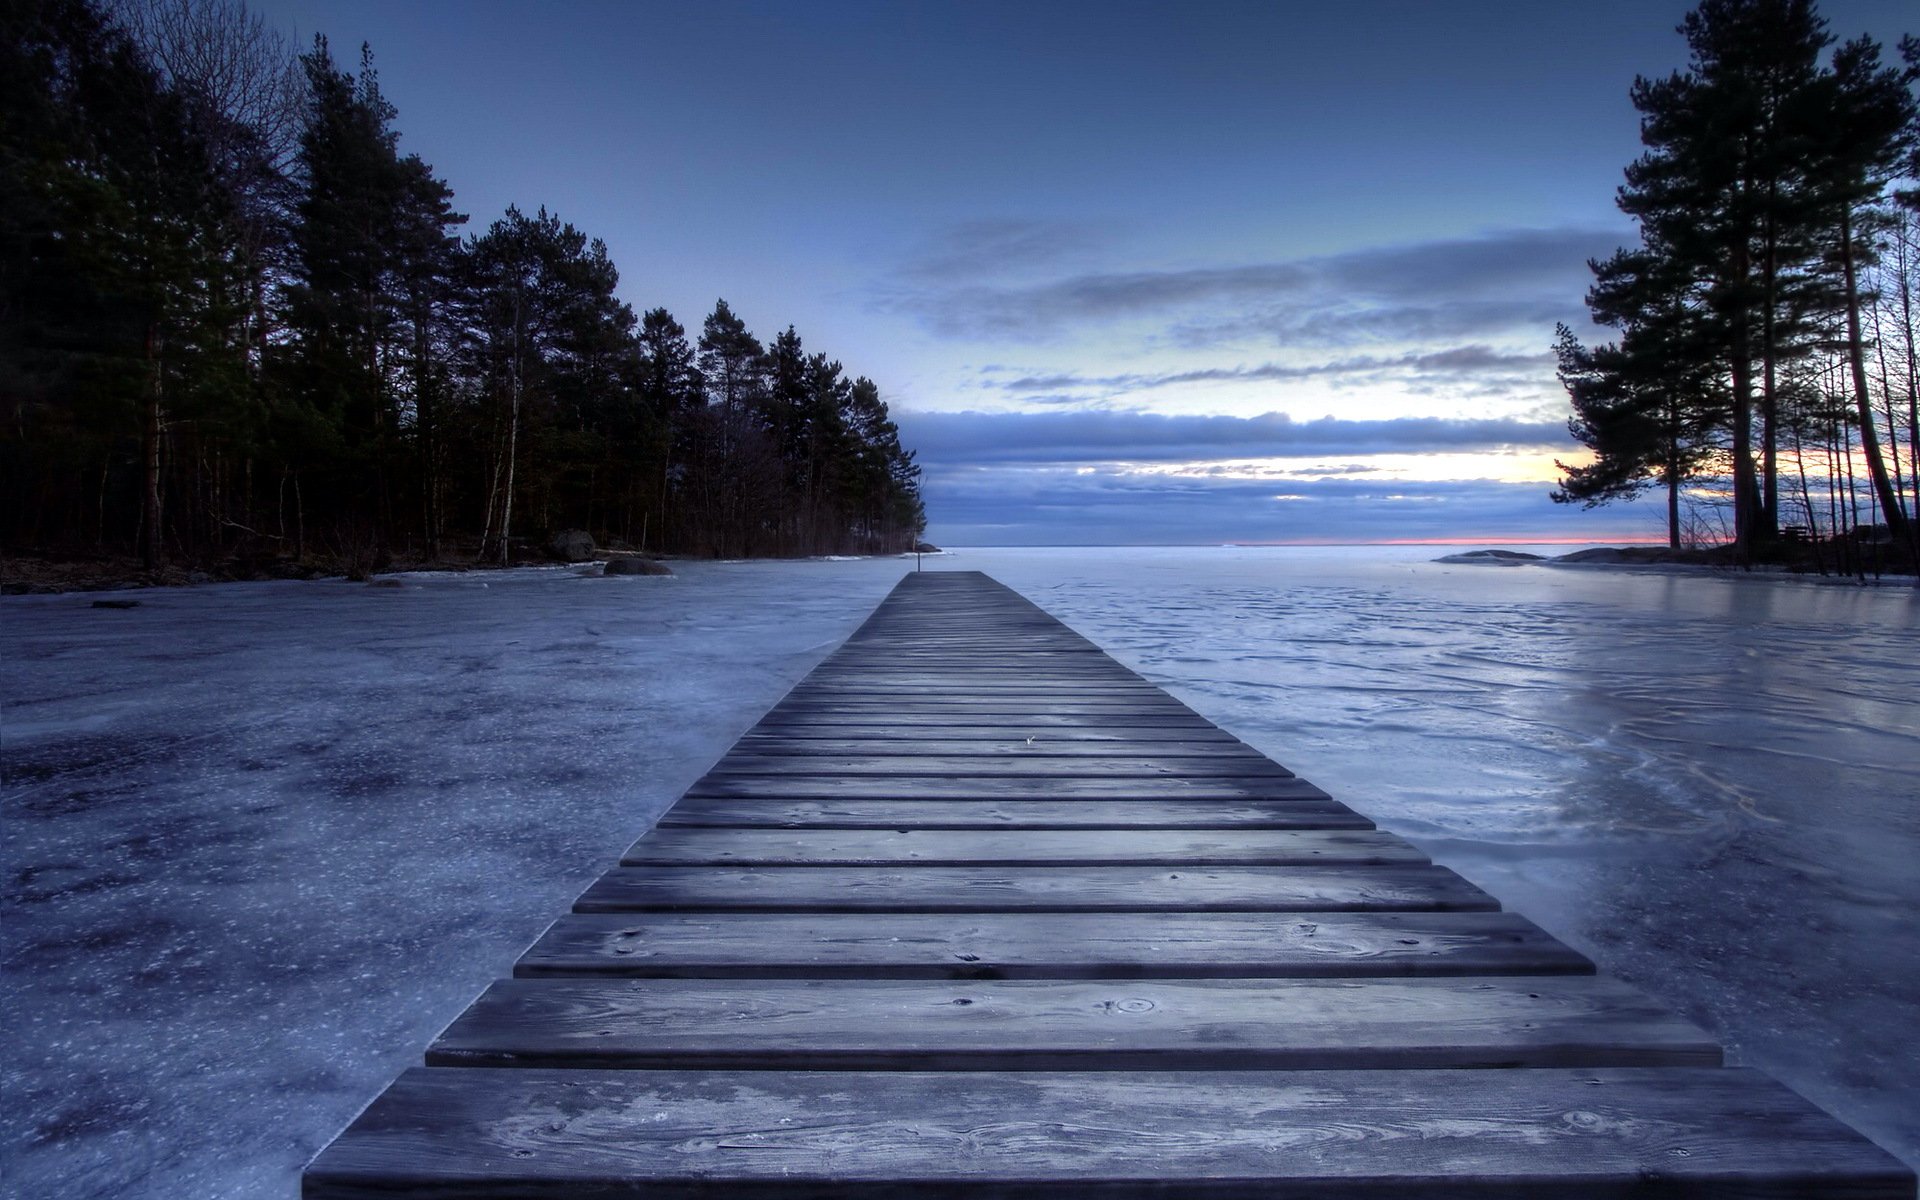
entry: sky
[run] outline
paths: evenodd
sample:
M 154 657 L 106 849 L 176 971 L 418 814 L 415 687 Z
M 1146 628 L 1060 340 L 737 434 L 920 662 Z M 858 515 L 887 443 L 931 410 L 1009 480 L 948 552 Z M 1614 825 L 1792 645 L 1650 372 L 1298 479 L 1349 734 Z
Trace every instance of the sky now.
M 550 211 L 606 242 L 634 308 L 667 307 L 693 335 L 720 297 L 765 341 L 786 328 L 878 385 L 923 469 L 931 541 L 959 544 L 1662 540 L 1664 511 L 1657 501 L 1587 511 L 1550 503 L 1556 461 L 1577 455 L 1549 351 L 1557 321 L 1597 338 L 1585 317 L 1586 262 L 1634 239 L 1612 196 L 1639 148 L 1630 82 L 1684 67 L 1687 49 L 1675 29 L 1690 5 L 1649 0 L 1353 0 L 1349 3 L 939 3 L 398 0 L 253 0 L 252 8 L 303 45 L 323 33 L 348 68 L 368 42 L 406 150 L 450 182 L 477 232 L 512 205 Z M 1920 31 L 1909 0 L 1825 0 L 1820 9 L 1840 37 Z

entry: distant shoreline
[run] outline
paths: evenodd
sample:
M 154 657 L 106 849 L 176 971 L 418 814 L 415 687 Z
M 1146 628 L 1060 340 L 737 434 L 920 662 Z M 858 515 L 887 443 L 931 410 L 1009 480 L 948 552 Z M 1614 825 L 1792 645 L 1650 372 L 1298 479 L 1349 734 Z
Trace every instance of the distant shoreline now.
M 505 566 L 495 562 L 460 559 L 396 559 L 375 570 L 356 571 L 340 561 L 276 559 L 244 563 L 229 562 L 212 570 L 174 563 L 149 572 L 134 558 L 120 555 L 91 558 L 11 554 L 0 560 L 0 596 L 134 591 L 239 582 L 340 580 L 367 583 L 382 577 L 414 572 L 481 573 L 536 567 L 583 567 L 614 559 L 643 558 L 659 562 L 812 561 L 880 557 L 914 557 L 914 551 L 881 555 L 850 555 L 757 556 L 743 559 L 723 559 L 601 550 L 589 559 L 577 561 L 548 556 L 530 557 Z M 921 552 L 928 556 L 944 553 L 936 548 Z
M 396 560 L 375 571 L 356 572 L 343 563 L 325 559 L 278 559 L 226 564 L 214 570 L 172 564 L 148 573 L 135 558 L 125 556 L 75 557 L 11 553 L 0 560 L 0 596 L 132 591 L 233 582 L 346 580 L 360 583 L 376 577 L 423 571 L 447 573 L 489 572 L 530 567 L 585 566 L 609 557 L 634 557 L 633 552 L 602 551 L 584 563 L 551 557 L 533 557 L 504 568 L 497 563 L 468 560 Z M 1221 548 L 1264 550 L 1398 549 L 1461 547 L 1458 551 L 1424 561 L 1450 565 L 1505 567 L 1534 566 L 1679 575 L 1711 574 L 1724 577 L 1801 580 L 1836 584 L 1902 586 L 1920 584 L 1912 572 L 1895 563 L 1865 575 L 1817 570 L 1809 553 L 1797 560 L 1742 564 L 1733 560 L 1729 547 L 1675 551 L 1663 545 L 1636 543 L 1607 546 L 1578 543 L 1582 548 L 1559 556 L 1518 550 L 1509 546 L 1543 547 L 1552 543 L 1514 541 L 1509 543 L 1380 542 L 1329 544 L 1230 543 Z M 1150 548 L 1199 549 L 1203 546 L 1138 547 L 1089 545 L 1069 547 L 958 547 L 925 549 L 925 556 L 952 557 L 954 553 L 993 549 L 1037 550 L 1067 548 L 1119 552 Z M 680 555 L 648 555 L 663 561 L 811 561 L 880 556 L 809 556 L 711 560 Z M 915 558 L 915 552 L 907 551 L 897 557 Z
M 1764 578 L 1786 578 L 1854 584 L 1896 583 L 1905 585 L 1915 581 L 1913 572 L 1900 563 L 1884 563 L 1863 577 L 1855 573 L 1820 569 L 1807 550 L 1784 561 L 1745 563 L 1735 560 L 1729 547 L 1675 550 L 1664 546 L 1637 545 L 1621 547 L 1595 547 L 1554 556 L 1494 548 L 1484 548 L 1441 556 L 1431 561 L 1444 564 L 1505 567 L 1528 566 L 1586 569 L 1606 569 L 1682 575 L 1710 572 L 1716 575 Z

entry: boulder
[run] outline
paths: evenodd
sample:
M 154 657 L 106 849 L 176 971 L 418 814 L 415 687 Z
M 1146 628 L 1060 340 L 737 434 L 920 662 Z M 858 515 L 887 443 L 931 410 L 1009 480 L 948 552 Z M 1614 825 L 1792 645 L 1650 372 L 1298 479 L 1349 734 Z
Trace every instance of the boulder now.
M 1617 565 L 1638 565 L 1696 561 L 1704 561 L 1704 555 L 1686 551 L 1673 551 L 1661 546 L 1629 546 L 1625 547 L 1599 547 L 1561 555 L 1552 560 L 1557 563 Z
M 1517 566 L 1532 562 L 1543 561 L 1542 556 L 1524 552 L 1491 549 L 1463 552 L 1443 556 L 1433 561 L 1440 563 L 1478 565 Z
M 550 539 L 548 548 L 553 556 L 566 562 L 583 562 L 591 560 L 595 555 L 596 546 L 590 534 L 582 530 L 568 529 L 557 533 Z
M 654 560 L 638 557 L 612 557 L 606 562 L 603 573 L 607 576 L 626 575 L 666 576 L 674 574 L 665 564 Z

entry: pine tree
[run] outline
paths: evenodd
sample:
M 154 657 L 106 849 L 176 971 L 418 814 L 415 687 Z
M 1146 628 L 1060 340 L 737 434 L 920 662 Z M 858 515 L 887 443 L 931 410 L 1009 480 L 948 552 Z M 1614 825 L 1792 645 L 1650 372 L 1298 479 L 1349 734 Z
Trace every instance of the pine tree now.
M 669 500 L 676 477 L 685 482 L 686 464 L 693 456 L 694 415 L 703 403 L 703 384 L 696 365 L 695 354 L 683 328 L 664 307 L 648 311 L 642 319 L 638 340 L 640 365 L 639 396 L 650 419 L 651 451 L 657 461 L 658 483 L 652 490 L 650 501 L 657 504 L 657 535 L 663 544 L 672 536 L 670 522 L 676 513 Z
M 1769 535 L 1778 510 L 1774 473 L 1777 373 L 1791 319 L 1782 322 L 1782 308 L 1792 304 L 1787 278 L 1806 245 L 1802 136 L 1808 128 L 1807 95 L 1816 78 L 1818 55 L 1830 39 L 1810 0 L 1703 0 L 1681 26 L 1692 54 L 1688 72 L 1659 80 L 1637 79 L 1632 93 L 1648 152 L 1628 168 L 1619 206 L 1639 221 L 1647 248 L 1662 256 L 1707 318 L 1712 347 L 1730 381 L 1729 429 L 1736 547 L 1742 552 Z M 1755 416 L 1761 416 L 1762 467 L 1756 468 L 1753 443 Z
M 138 545 L 145 566 L 155 568 L 164 558 L 163 457 L 173 416 L 223 385 L 207 326 L 224 318 L 217 299 L 230 292 L 218 231 L 229 210 L 213 183 L 208 153 L 182 97 L 168 88 L 127 35 L 81 0 L 26 0 L 5 9 L 0 65 L 6 116 L 0 122 L 0 358 L 0 373 L 10 398 L 7 458 L 15 488 L 33 488 L 15 511 L 70 530 L 76 521 L 49 512 L 64 484 L 52 471 L 77 468 L 100 479 L 98 517 L 104 535 L 112 470 L 136 446 Z M 74 451 L 85 465 L 61 461 Z
M 523 492 L 536 502 L 537 524 L 551 525 L 561 518 L 592 524 L 593 465 L 600 462 L 610 427 L 629 418 L 638 405 L 633 312 L 614 295 L 619 279 L 603 244 L 542 209 L 532 218 L 513 208 L 469 244 L 464 323 L 470 376 L 491 402 L 497 431 L 485 490 L 484 553 L 503 562 L 509 559 L 516 498 Z
M 281 436 L 291 469 L 297 473 L 319 470 L 330 487 L 332 515 L 351 552 L 380 556 L 395 525 L 393 475 L 400 462 L 403 405 L 433 387 L 438 364 L 428 347 L 450 265 L 450 230 L 465 219 L 451 211 L 451 192 L 416 156 L 400 157 L 394 109 L 380 91 L 370 49 L 364 46 L 357 78 L 336 68 L 324 38 L 301 60 L 308 82 L 308 109 L 298 155 L 303 184 L 293 245 L 293 284 L 288 290 L 287 321 L 296 343 L 282 370 Z
M 705 320 L 699 344 L 699 370 L 707 390 L 708 404 L 704 426 L 706 450 L 701 472 L 702 499 L 715 554 L 750 553 L 749 513 L 778 501 L 778 463 L 758 414 L 767 387 L 766 356 L 760 344 L 722 298 Z

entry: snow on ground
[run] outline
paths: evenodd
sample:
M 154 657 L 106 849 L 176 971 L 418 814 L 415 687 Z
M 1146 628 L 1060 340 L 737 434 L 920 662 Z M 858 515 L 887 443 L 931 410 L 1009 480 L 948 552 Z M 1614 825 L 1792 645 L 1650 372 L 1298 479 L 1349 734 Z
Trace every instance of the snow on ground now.
M 587 578 L 565 569 L 405 577 L 403 588 L 290 581 L 137 592 L 137 610 L 93 610 L 94 594 L 8 598 L 0 604 L 4 919 L 0 919 L 0 1096 L 0 1194 L 34 1199 L 295 1197 L 299 1169 L 495 977 L 777 698 L 847 635 L 912 563 L 683 564 L 674 578 Z
M 1769 1071 L 1920 1169 L 1920 689 L 1920 592 L 1687 570 L 1681 574 L 1536 565 L 1514 571 L 1430 562 L 1442 548 L 960 550 L 942 567 L 988 570 L 1217 722 L 1488 889 L 1504 903 L 1717 1033 L 1736 1062 Z M 1512 547 L 1555 555 L 1569 547 Z
M 772 702 L 859 623 L 911 561 L 677 564 L 678 577 L 597 579 L 566 569 L 408 577 L 400 589 L 334 582 L 241 584 L 139 593 L 140 609 L 92 610 L 90 594 L 0 600 L 5 913 L 0 923 L 0 1015 L 10 1028 L 0 1064 L 0 1192 L 25 1197 L 294 1197 L 299 1167 L 396 1074 Z M 1912 734 L 1920 658 L 1920 603 L 1912 594 L 1717 577 L 1437 565 L 1415 550 L 965 550 L 925 560 L 927 569 L 983 569 L 1008 582 L 1220 723 L 1460 870 L 1602 963 L 1714 1029 L 1734 1050 L 1920 1164 L 1920 953 L 1910 923 L 1920 899 L 1920 751 Z

